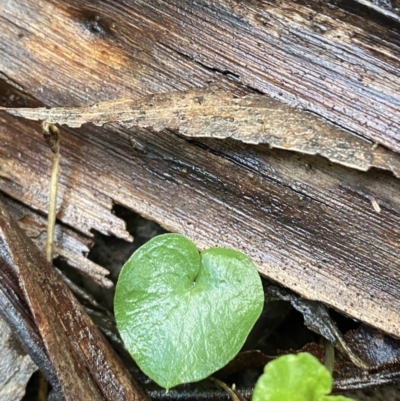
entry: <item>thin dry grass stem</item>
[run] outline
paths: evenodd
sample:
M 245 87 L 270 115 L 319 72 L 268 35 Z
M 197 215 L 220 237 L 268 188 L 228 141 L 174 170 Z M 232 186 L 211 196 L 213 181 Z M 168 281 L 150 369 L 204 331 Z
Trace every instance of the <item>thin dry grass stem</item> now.
M 45 122 L 43 124 L 43 133 L 46 141 L 52 151 L 52 164 L 50 188 L 49 201 L 48 223 L 47 230 L 46 253 L 46 259 L 51 263 L 53 258 L 55 225 L 56 219 L 57 195 L 60 158 L 60 146 L 59 141 L 60 137 L 58 128 L 55 125 Z
M 213 377 L 209 377 L 208 379 L 225 391 L 228 393 L 231 398 L 232 401 L 246 401 L 246 399 L 244 398 L 233 389 L 229 387 L 226 383 Z
M 43 135 L 52 152 L 52 162 L 49 201 L 48 222 L 47 229 L 46 252 L 46 258 L 48 262 L 52 263 L 54 246 L 54 237 L 56 218 L 57 197 L 58 181 L 60 161 L 60 148 L 59 141 L 60 137 L 58 128 L 55 125 L 45 122 L 43 124 Z M 39 372 L 38 395 L 38 401 L 46 401 L 48 398 L 48 383 L 46 378 L 42 372 Z

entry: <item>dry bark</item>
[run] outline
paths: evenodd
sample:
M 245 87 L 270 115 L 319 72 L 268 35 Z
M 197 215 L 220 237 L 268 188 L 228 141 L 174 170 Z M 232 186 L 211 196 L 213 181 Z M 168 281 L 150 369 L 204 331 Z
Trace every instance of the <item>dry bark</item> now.
M 400 156 L 397 154 L 326 122 L 311 114 L 285 105 L 280 102 L 261 95 L 250 95 L 243 97 L 235 97 L 230 93 L 209 88 L 205 90 L 194 90 L 186 92 L 175 92 L 146 96 L 138 101 L 123 99 L 100 103 L 80 108 L 0 108 L 13 115 L 35 121 L 42 121 L 44 129 L 49 124 L 57 124 L 77 128 L 89 122 L 99 126 L 109 123 L 115 123 L 127 128 L 135 127 L 148 128 L 158 132 L 168 129 L 176 131 L 188 137 L 208 137 L 222 139 L 230 138 L 253 144 L 267 144 L 272 148 L 278 148 L 307 154 L 324 156 L 330 161 L 363 171 L 376 167 L 392 171 L 396 177 L 400 178 Z

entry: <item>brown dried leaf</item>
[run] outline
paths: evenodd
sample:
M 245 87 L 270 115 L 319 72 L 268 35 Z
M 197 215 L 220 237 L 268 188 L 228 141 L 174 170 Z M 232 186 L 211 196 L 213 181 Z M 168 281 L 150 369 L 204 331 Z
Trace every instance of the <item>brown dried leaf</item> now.
M 355 354 L 356 354 L 370 366 L 374 369 L 381 369 L 388 365 L 396 366 L 400 371 L 400 340 L 388 336 L 376 329 L 366 325 L 362 325 L 357 329 L 346 333 L 345 337 L 348 344 Z
M 388 149 L 381 147 L 325 121 L 317 116 L 289 106 L 268 97 L 259 95 L 250 95 L 238 98 L 229 93 L 215 90 L 195 90 L 187 92 L 174 92 L 144 96 L 138 101 L 126 98 L 97 104 L 80 108 L 54 108 L 50 109 L 0 108 L 15 116 L 78 128 L 83 124 L 91 122 L 97 125 L 103 125 L 107 123 L 117 123 L 126 127 L 134 127 L 151 128 L 157 132 L 166 129 L 173 129 L 188 137 L 232 138 L 251 144 L 267 143 L 273 148 L 279 148 L 312 155 L 319 154 L 333 162 L 364 171 L 374 167 L 392 171 L 396 176 L 400 178 L 400 157 Z

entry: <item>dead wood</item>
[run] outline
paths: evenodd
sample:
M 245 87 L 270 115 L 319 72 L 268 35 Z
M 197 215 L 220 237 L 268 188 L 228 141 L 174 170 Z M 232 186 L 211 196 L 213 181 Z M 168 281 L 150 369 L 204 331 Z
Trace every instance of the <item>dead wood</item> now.
M 86 236 L 80 235 L 72 230 L 61 224 L 56 224 L 55 231 L 55 241 L 54 258 L 61 258 L 83 275 L 89 278 L 102 287 L 110 288 L 114 284 L 106 277 L 109 273 L 108 270 L 94 263 L 84 256 L 88 254 L 93 244 L 92 240 Z M 46 231 L 47 223 L 46 218 L 23 205 L 16 202 L 9 198 L 3 198 L 5 205 L 19 225 L 45 255 L 46 243 Z
M 82 105 L 125 97 L 136 98 L 146 93 L 155 93 L 201 86 L 221 75 L 268 95 L 290 105 L 298 105 L 347 129 L 396 151 L 400 151 L 399 126 L 399 23 L 361 12 L 358 1 L 339 1 L 339 7 L 325 2 L 303 0 L 294 2 L 224 1 L 215 2 L 203 1 L 188 4 L 184 1 L 133 1 L 120 7 L 101 1 L 95 4 L 74 0 L 67 5 L 54 0 L 47 0 L 41 6 L 20 0 L 12 0 L 2 10 L 1 20 L 3 47 L 0 63 L 2 73 L 49 106 Z M 222 81 L 220 86 L 233 88 L 232 83 Z
M 399 212 L 398 183 L 393 177 L 376 173 L 369 175 L 331 166 L 323 161 L 232 142 L 209 140 L 193 144 L 169 132 L 162 136 L 146 131 L 131 132 L 119 129 L 86 127 L 83 131 L 63 129 L 64 153 L 60 188 L 59 219 L 83 231 L 92 224 L 108 232 L 101 223 L 106 215 L 98 212 L 103 197 L 112 194 L 115 201 L 158 221 L 170 230 L 182 232 L 195 240 L 200 247 L 217 245 L 241 249 L 253 258 L 262 273 L 313 299 L 318 299 L 347 313 L 398 336 L 398 264 Z M 3 181 L 2 189 L 25 202 L 45 211 L 47 183 L 40 172 L 48 168 L 48 159 L 42 149 L 40 126 L 36 126 L 37 132 L 26 136 L 32 140 L 25 146 L 20 132 L 28 133 L 29 126 L 8 116 L 3 122 L 4 141 L 9 144 L 6 149 L 12 153 L 21 152 L 27 156 L 16 164 L 13 157 L 5 160 L 18 170 L 17 187 L 12 179 Z M 370 202 L 372 198 L 377 199 L 383 211 L 377 213 Z M 142 151 L 133 149 L 130 140 L 134 134 L 135 141 L 142 145 Z
M 79 106 L 126 97 L 138 100 L 145 94 L 209 86 L 211 80 L 222 89 L 243 95 L 259 91 L 292 106 L 300 106 L 350 131 L 399 152 L 399 29 L 394 20 L 389 24 L 322 2 L 203 1 L 192 3 L 181 1 L 139 1 L 90 4 L 76 0 L 65 5 L 49 0 L 39 4 L 15 0 L 6 3 L 0 17 L 4 51 L 0 53 L 0 68 L 7 80 L 47 106 Z M 168 131 L 162 135 L 140 129 L 122 129 L 114 126 L 99 128 L 86 126 L 79 130 L 63 128 L 63 159 L 57 219 L 83 233 L 89 234 L 91 229 L 128 239 L 123 223 L 109 212 L 114 201 L 159 222 L 166 228 L 188 235 L 201 248 L 214 245 L 233 247 L 244 251 L 256 262 L 261 273 L 289 287 L 306 297 L 321 301 L 400 338 L 399 270 L 400 216 L 399 183 L 392 175 L 378 172 L 361 173 L 328 163 L 320 158 L 300 156 L 262 146 L 251 146 L 231 141 L 189 140 Z M 2 115 L 0 131 L 0 188 L 4 192 L 44 214 L 47 209 L 48 162 L 40 125 Z M 6 97 L 2 105 L 19 107 Z M 382 213 L 375 212 L 373 200 L 379 204 Z M 19 93 L 8 88 L 11 97 Z
M 38 361 L 39 366 L 47 365 L 48 378 L 56 388 L 61 390 L 66 400 L 146 400 L 147 398 L 134 382 L 114 352 L 63 282 L 60 276 L 46 260 L 43 255 L 11 217 L 3 203 L 0 203 L 0 241 L 1 303 L 13 305 L 12 308 L 2 309 L 2 313 L 29 350 L 33 348 L 28 343 L 35 339 L 34 347 L 39 352 L 32 352 L 34 359 L 40 352 L 42 356 Z M 47 359 L 51 364 L 46 364 Z
M 272 148 L 278 148 L 307 154 L 324 156 L 329 160 L 349 167 L 364 171 L 372 167 L 377 167 L 391 171 L 400 179 L 400 156 L 395 153 L 371 143 L 322 120 L 314 115 L 285 105 L 280 102 L 264 96 L 250 95 L 240 98 L 226 92 L 210 89 L 149 95 L 138 101 L 123 99 L 96 104 L 80 108 L 0 108 L 15 116 L 42 122 L 44 127 L 51 126 L 57 129 L 52 123 L 77 128 L 89 122 L 99 126 L 113 122 L 128 128 L 135 127 L 150 128 L 157 132 L 167 129 L 174 130 L 188 137 L 207 137 L 223 139 L 230 138 L 253 144 L 267 144 Z

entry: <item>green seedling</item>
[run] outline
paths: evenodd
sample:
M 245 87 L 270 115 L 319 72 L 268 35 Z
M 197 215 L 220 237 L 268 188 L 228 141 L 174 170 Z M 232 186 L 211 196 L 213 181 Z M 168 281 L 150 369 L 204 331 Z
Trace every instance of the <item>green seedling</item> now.
M 332 390 L 332 379 L 331 375 L 324 365 L 319 362 L 317 358 L 308 353 L 300 353 L 296 355 L 287 355 L 279 357 L 266 365 L 263 374 L 259 379 L 257 383 L 253 394 L 252 401 L 356 401 L 343 396 L 335 396 L 329 395 Z
M 237 355 L 262 311 L 264 299 L 261 281 L 255 266 L 247 256 L 235 250 L 219 248 L 212 248 L 199 253 L 193 242 L 178 234 L 166 234 L 154 238 L 138 249 L 124 265 L 117 284 L 114 304 L 117 326 L 126 347 L 142 371 L 162 387 L 169 389 L 179 384 L 198 381 L 207 377 L 225 365 Z

